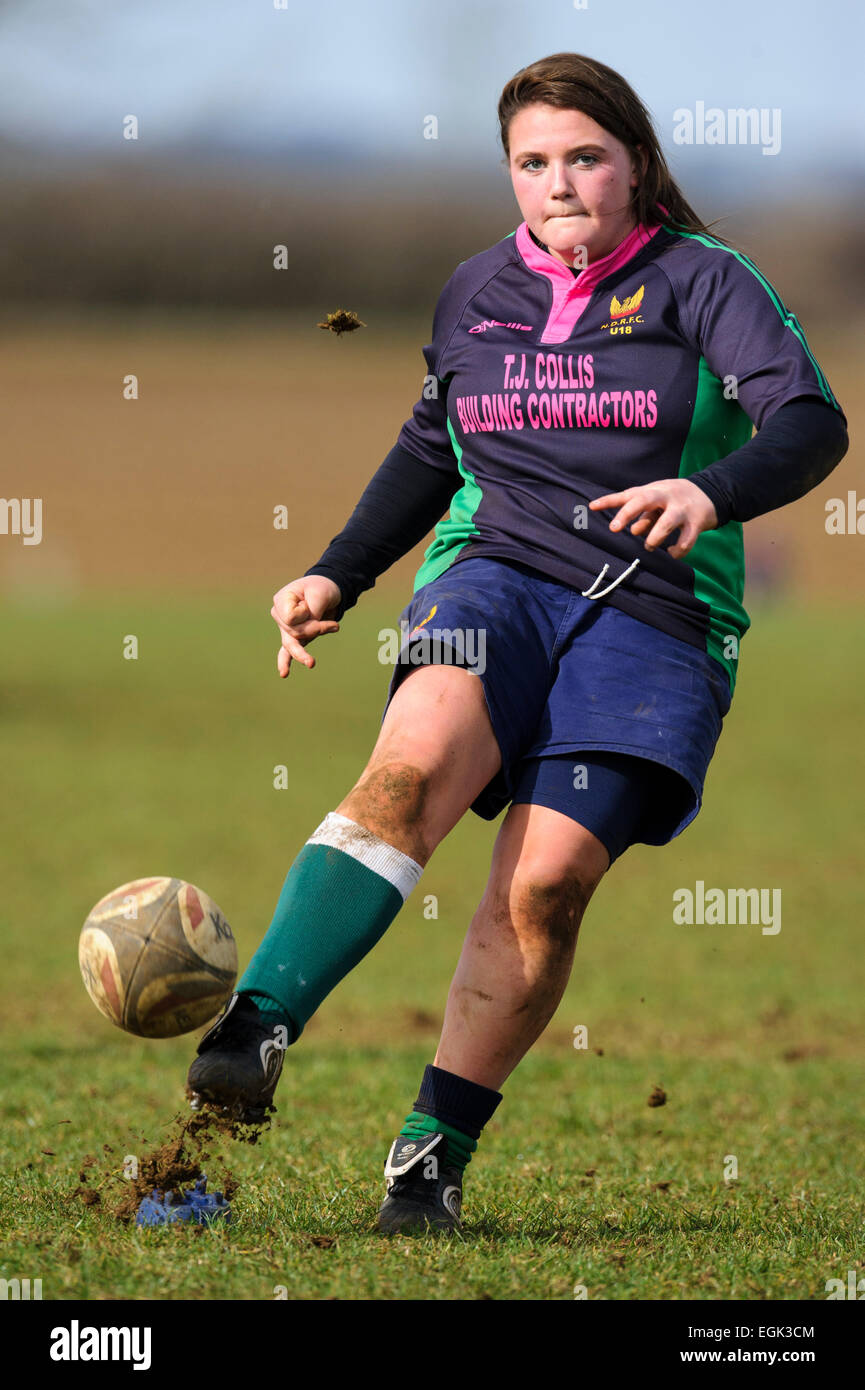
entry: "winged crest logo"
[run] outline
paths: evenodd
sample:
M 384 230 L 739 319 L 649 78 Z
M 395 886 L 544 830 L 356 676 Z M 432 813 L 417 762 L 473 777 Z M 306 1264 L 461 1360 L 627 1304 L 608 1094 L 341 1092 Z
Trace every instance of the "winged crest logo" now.
M 610 335 L 630 335 L 636 325 L 641 325 L 644 321 L 642 315 L 639 311 L 643 302 L 645 286 L 641 286 L 632 294 L 620 301 L 615 294 L 611 298 L 609 312 L 609 320 L 600 326 L 602 331 L 609 331 Z
M 645 288 L 642 284 L 637 291 L 620 302 L 615 295 L 611 298 L 610 309 L 610 319 L 617 319 L 629 314 L 636 313 L 642 303 Z

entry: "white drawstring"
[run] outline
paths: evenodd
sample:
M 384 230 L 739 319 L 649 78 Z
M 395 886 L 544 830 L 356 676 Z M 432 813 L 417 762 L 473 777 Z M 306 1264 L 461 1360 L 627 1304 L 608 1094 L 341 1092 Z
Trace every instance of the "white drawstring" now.
M 636 569 L 640 562 L 639 558 L 634 560 L 628 568 L 615 580 L 599 592 L 593 592 L 597 586 L 603 579 L 609 569 L 609 565 L 605 563 L 602 570 L 587 590 L 582 591 L 582 596 L 594 600 L 602 598 L 612 591 Z

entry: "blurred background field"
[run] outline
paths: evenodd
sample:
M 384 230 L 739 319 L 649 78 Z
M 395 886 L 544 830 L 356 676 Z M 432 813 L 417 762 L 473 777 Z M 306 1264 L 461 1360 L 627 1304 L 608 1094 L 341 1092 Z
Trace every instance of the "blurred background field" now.
M 6 387 L 4 496 L 43 497 L 43 540 L 28 547 L 18 536 L 0 536 L 0 595 L 31 602 L 90 593 L 151 590 L 229 594 L 241 587 L 268 607 L 272 592 L 310 567 L 343 523 L 420 395 L 425 367 L 420 347 L 429 340 L 432 317 L 379 315 L 361 300 L 325 300 L 319 313 L 220 315 L 189 311 L 118 314 L 105 310 L 13 319 L 0 333 L 0 370 Z M 861 486 L 861 459 L 856 450 L 863 412 L 860 384 L 865 354 L 862 325 L 805 322 L 810 344 L 847 414 L 853 445 L 831 478 L 796 504 L 748 524 L 749 601 L 763 593 L 778 602 L 820 597 L 832 606 L 861 603 L 862 535 L 827 535 L 826 501 Z M 319 318 L 335 307 L 354 307 L 369 326 L 338 338 L 315 327 Z M 378 582 L 400 607 L 422 555 L 422 545 Z M 123 380 L 130 373 L 138 378 L 139 399 L 123 399 Z M 288 509 L 285 530 L 273 526 L 276 507 Z
M 144 13 L 72 4 L 48 23 L 40 7 L 14 3 L 0 14 L 0 377 L 4 391 L 0 495 L 43 498 L 42 544 L 0 534 L 0 1036 L 0 1277 L 43 1277 L 45 1298 L 270 1298 L 279 1285 L 292 1297 L 571 1298 L 575 1282 L 599 1299 L 825 1298 L 825 1281 L 862 1264 L 862 849 L 863 536 L 826 534 L 826 501 L 862 491 L 862 154 L 855 137 L 861 17 L 828 0 L 817 32 L 798 0 L 777 19 L 735 0 L 724 23 L 670 0 L 662 23 L 630 0 L 613 14 L 536 5 L 530 43 L 518 3 L 472 15 L 444 0 L 434 25 L 388 1 L 370 10 L 325 3 L 303 19 L 221 1 L 174 10 L 157 0 Z M 590 905 L 569 990 L 548 1032 L 515 1074 L 467 1178 L 467 1238 L 437 1247 L 371 1239 L 383 1158 L 434 1050 L 449 977 L 485 880 L 496 827 L 469 815 L 439 850 L 387 938 L 328 1000 L 289 1059 L 275 1129 L 258 1147 L 229 1154 L 241 1182 L 235 1230 L 188 1242 L 171 1234 L 135 1235 L 69 1197 L 86 1153 L 104 1170 L 161 1138 L 179 1109 L 194 1038 L 156 1044 L 121 1035 L 92 1008 L 77 971 L 77 935 L 88 910 L 108 889 L 140 875 L 175 874 L 204 886 L 233 923 L 244 965 L 267 923 L 291 858 L 360 772 L 377 732 L 389 671 L 377 661 L 379 629 L 396 625 L 423 548 L 402 560 L 314 651 L 319 666 L 278 681 L 270 595 L 310 566 L 340 527 L 419 396 L 435 298 L 456 263 L 511 232 L 520 220 L 495 145 L 494 105 L 502 85 L 523 62 L 574 45 L 621 69 L 650 105 L 675 174 L 702 217 L 754 258 L 800 320 L 850 423 L 851 452 L 808 498 L 746 526 L 752 631 L 743 642 L 739 684 L 696 824 L 668 848 L 630 850 Z M 749 148 L 672 146 L 671 111 L 704 98 L 723 106 L 783 106 L 785 143 L 775 159 Z M 782 888 L 783 928 L 675 926 L 672 893 L 695 884 Z M 334 308 L 354 309 L 368 327 L 338 340 L 315 325 Z M 674 28 L 688 60 L 671 69 L 666 35 Z M 142 140 L 121 140 L 125 113 L 140 114 Z M 289 270 L 272 269 L 274 245 L 288 246 Z M 724 1183 L 725 1156 L 738 1157 L 739 1181 Z M 441 123 L 436 142 L 421 137 L 428 112 Z M 589 1027 L 589 1049 L 573 1048 L 575 1025 Z M 138 660 L 122 658 L 127 635 L 139 639 Z M 139 399 L 122 397 L 128 375 L 138 377 Z M 424 895 L 436 895 L 438 918 L 424 917 Z M 622 60 L 621 20 L 634 38 Z M 646 1105 L 656 1083 L 669 1103 Z

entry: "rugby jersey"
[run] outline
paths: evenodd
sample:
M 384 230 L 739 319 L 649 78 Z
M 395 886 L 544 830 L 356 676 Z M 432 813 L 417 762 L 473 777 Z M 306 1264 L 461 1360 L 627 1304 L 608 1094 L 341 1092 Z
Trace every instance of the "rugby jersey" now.
M 423 393 L 397 439 L 397 455 L 420 461 L 441 478 L 438 516 L 446 493 L 450 496 L 450 516 L 440 521 L 415 580 L 415 591 L 465 558 L 481 555 L 516 560 L 581 591 L 591 588 L 604 568 L 604 601 L 715 656 L 735 679 L 737 645 L 750 623 L 745 609 L 742 525 L 732 514 L 729 454 L 745 459 L 751 434 L 787 403 L 809 398 L 822 402 L 839 428 L 831 459 L 836 463 L 846 447 L 843 414 L 799 324 L 752 261 L 710 236 L 661 225 L 636 227 L 614 251 L 575 274 L 534 238 L 524 222 L 516 232 L 458 266 L 441 293 L 434 315 L 432 342 L 422 350 L 429 370 Z M 701 535 L 685 558 L 645 550 L 643 538 L 609 530 L 610 513 L 589 512 L 589 501 L 604 494 L 674 476 L 691 477 L 711 497 L 724 524 Z M 330 572 L 339 584 L 338 536 L 313 573 Z

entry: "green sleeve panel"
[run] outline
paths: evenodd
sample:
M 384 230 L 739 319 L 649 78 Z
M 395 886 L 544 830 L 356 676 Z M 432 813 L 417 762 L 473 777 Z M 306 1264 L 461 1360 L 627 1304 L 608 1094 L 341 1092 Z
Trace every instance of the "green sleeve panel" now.
M 741 523 L 730 522 L 721 528 L 703 533 L 682 562 L 690 565 L 694 572 L 694 595 L 710 607 L 707 652 L 727 668 L 732 690 L 735 685 L 740 640 L 751 624 L 743 604 L 745 577 L 743 531 Z M 696 398 L 691 423 L 680 460 L 679 476 L 687 478 L 747 443 L 752 433 L 752 423 L 735 399 L 725 397 L 723 384 L 710 370 L 702 356 L 699 362 Z
M 415 577 L 414 586 L 415 592 L 447 570 L 462 549 L 478 532 L 473 520 L 483 495 L 482 490 L 472 473 L 462 464 L 462 450 L 455 437 L 452 424 L 449 418 L 447 425 L 460 473 L 464 480 L 463 486 L 456 492 L 451 502 L 449 517 L 439 522 L 435 529 L 434 539 L 426 551 L 424 560 Z

